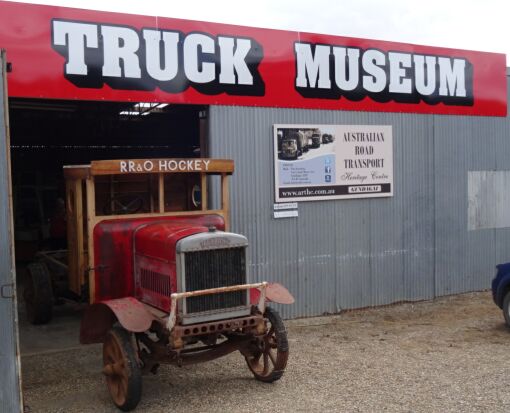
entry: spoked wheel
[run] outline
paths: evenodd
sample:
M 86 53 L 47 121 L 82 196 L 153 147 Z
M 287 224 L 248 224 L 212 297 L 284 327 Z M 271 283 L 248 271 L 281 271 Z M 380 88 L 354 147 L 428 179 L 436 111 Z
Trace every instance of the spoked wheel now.
M 47 323 L 52 319 L 53 299 L 53 293 L 51 275 L 46 265 L 42 262 L 33 262 L 27 266 L 27 274 L 24 283 L 24 289 L 23 293 L 28 321 L 34 325 Z
M 125 330 L 119 327 L 114 327 L 108 333 L 103 346 L 103 371 L 110 394 L 115 405 L 120 409 L 124 411 L 129 411 L 134 409 L 141 399 L 142 385 L 142 381 L 141 370 L 132 344 L 131 335 Z
M 246 361 L 255 378 L 264 382 L 273 382 L 281 378 L 285 369 L 287 362 L 289 350 L 286 330 L 280 315 L 274 310 L 268 307 L 264 315 L 266 320 L 267 332 L 263 337 L 255 339 L 245 356 Z

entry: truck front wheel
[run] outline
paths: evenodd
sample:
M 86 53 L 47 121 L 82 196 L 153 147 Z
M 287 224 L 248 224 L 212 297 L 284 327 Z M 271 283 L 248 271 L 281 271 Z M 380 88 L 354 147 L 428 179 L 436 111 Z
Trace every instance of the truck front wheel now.
M 142 388 L 142 378 L 141 369 L 138 363 L 131 334 L 123 328 L 116 326 L 109 331 L 103 345 L 103 373 L 105 376 L 109 392 L 114 403 L 118 408 L 124 411 L 129 411 L 134 409 L 138 404 L 141 398 Z
M 261 337 L 257 337 L 251 344 L 248 350 L 244 353 L 247 364 L 256 379 L 265 382 L 273 382 L 281 378 L 285 369 L 288 357 L 289 349 L 286 330 L 282 320 L 278 312 L 268 307 L 264 315 L 266 323 L 267 332 Z

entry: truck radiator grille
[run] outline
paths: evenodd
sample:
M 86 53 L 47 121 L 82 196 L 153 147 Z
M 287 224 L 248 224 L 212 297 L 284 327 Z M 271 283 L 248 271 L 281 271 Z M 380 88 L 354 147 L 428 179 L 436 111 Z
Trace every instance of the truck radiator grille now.
M 219 249 L 189 252 L 185 253 L 185 291 L 193 291 L 242 284 L 246 284 L 246 272 L 245 247 L 239 247 L 237 248 Z M 247 294 L 245 290 L 194 297 L 186 298 L 186 313 L 190 314 L 200 312 L 225 309 L 247 305 Z

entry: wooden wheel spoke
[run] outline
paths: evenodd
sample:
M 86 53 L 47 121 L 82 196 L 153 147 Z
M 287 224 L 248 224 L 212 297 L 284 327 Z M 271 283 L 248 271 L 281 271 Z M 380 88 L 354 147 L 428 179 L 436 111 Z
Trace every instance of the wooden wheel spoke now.
M 123 400 L 121 399 L 125 398 L 126 392 L 125 393 L 123 382 L 121 378 L 117 378 L 116 383 L 117 388 L 116 395 L 118 399 L 119 400 Z
M 263 358 L 263 370 L 262 374 L 265 375 L 267 375 L 269 370 L 269 354 L 266 352 L 265 351 Z
M 274 367 L 276 367 L 276 359 L 274 355 L 273 354 L 269 348 L 267 352 L 267 353 Z
M 128 391 L 128 379 L 126 375 L 124 374 L 123 374 L 120 379 L 121 386 L 123 395 L 126 396 Z
M 260 363 L 260 360 L 262 353 L 258 352 L 258 353 L 253 355 L 250 360 L 251 365 L 255 367 Z
M 124 363 L 121 359 L 113 364 L 112 365 L 112 369 L 114 373 L 120 376 L 125 376 Z
M 116 347 L 116 357 L 115 359 L 117 363 L 123 363 L 124 359 L 124 356 L 120 348 L 118 347 Z
M 109 341 L 105 347 L 104 354 L 105 352 L 105 357 L 109 359 L 113 363 L 115 359 L 114 354 L 114 350 L 112 345 Z
M 116 343 L 109 343 L 109 344 L 106 349 L 106 356 L 113 369 L 113 365 L 117 364 L 118 362 L 122 360 L 122 356 L 119 352 L 119 348 L 117 347 Z
M 121 361 L 123 359 L 123 355 L 120 346 L 115 342 L 112 346 L 112 355 L 115 362 Z
M 277 349 L 276 348 L 278 347 L 278 343 L 277 342 L 276 337 L 272 336 L 273 337 L 268 337 L 267 344 L 269 348 Z

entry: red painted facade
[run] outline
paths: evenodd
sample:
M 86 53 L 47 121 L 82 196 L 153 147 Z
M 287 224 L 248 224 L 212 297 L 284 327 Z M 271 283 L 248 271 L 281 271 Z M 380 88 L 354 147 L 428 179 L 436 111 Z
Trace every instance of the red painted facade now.
M 183 103 L 369 111 L 498 116 L 507 116 L 507 92 L 505 55 L 315 34 L 263 29 L 193 21 L 6 2 L 0 1 L 0 47 L 5 48 L 13 69 L 8 78 L 10 96 L 31 98 Z M 310 59 L 317 58 L 320 47 L 328 47 L 331 62 L 335 53 L 359 52 L 359 62 L 364 65 L 359 77 L 359 88 L 347 92 L 335 83 L 334 70 L 322 73 L 324 85 L 298 88 L 297 44 L 309 49 Z M 146 52 L 149 36 L 166 36 L 179 36 L 178 48 L 187 42 L 192 54 L 180 51 L 179 73 L 167 81 L 157 81 L 147 75 Z M 111 68 L 101 67 L 102 61 L 112 58 L 104 49 L 105 38 L 115 39 L 118 26 L 130 35 L 137 48 L 129 55 L 141 65 L 131 74 L 123 71 L 121 80 L 111 77 L 116 61 L 121 72 L 121 60 L 117 59 Z M 82 24 L 89 36 L 76 35 L 75 43 L 85 42 L 88 47 L 83 50 L 86 67 L 76 64 L 73 70 L 82 71 L 87 75 L 66 75 L 67 28 L 72 22 Z M 436 67 L 437 90 L 424 97 L 415 93 L 419 89 L 415 75 L 417 67 Z M 197 53 L 199 60 L 214 61 L 217 78 L 213 82 L 199 83 L 204 76 L 202 62 L 196 63 Z M 379 92 L 368 92 L 361 87 L 378 79 L 369 75 L 376 72 L 388 82 L 386 88 Z M 440 72 L 443 66 L 458 64 L 461 77 L 454 79 Z M 466 90 L 457 89 L 460 97 L 448 98 L 441 96 L 440 90 L 448 87 L 453 92 L 462 79 Z M 252 85 L 218 83 L 219 72 L 230 65 L 230 71 L 225 69 L 223 82 L 239 82 L 242 72 Z M 196 48 L 196 42 L 208 41 L 213 49 L 209 53 L 203 45 Z M 233 67 L 233 50 L 239 50 L 238 66 Z M 185 76 L 181 74 L 185 59 L 190 69 Z M 310 63 L 308 77 L 314 78 L 314 69 Z M 190 38 L 191 33 L 201 33 L 201 39 Z M 414 92 L 398 94 L 407 87 Z M 425 66 L 424 59 L 432 58 L 429 66 Z M 242 45 L 252 47 L 243 52 Z M 393 92 L 390 79 L 396 83 Z M 226 52 L 220 56 L 218 50 Z

